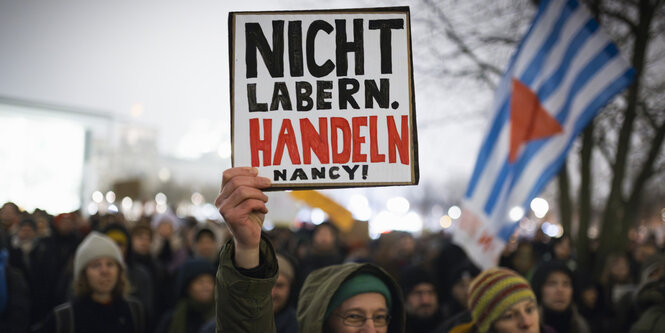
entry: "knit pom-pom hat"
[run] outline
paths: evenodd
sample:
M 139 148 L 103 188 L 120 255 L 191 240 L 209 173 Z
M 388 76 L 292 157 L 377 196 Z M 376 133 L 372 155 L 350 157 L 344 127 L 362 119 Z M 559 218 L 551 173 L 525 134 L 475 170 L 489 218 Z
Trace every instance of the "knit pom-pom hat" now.
M 530 299 L 535 302 L 536 298 L 527 280 L 512 270 L 503 268 L 491 268 L 480 273 L 471 283 L 469 287 L 469 294 L 468 307 L 472 315 L 473 322 L 481 333 L 488 332 L 492 324 L 507 310 L 512 306 L 524 300 Z

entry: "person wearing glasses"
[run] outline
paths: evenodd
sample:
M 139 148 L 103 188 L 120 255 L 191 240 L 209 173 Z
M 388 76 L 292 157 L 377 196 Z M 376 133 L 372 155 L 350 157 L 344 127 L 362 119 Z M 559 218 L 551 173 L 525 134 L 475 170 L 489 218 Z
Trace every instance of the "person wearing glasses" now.
M 272 308 L 271 291 L 278 274 L 278 264 L 272 244 L 262 236 L 261 228 L 267 209 L 265 205 L 268 197 L 261 191 L 270 185 L 269 179 L 258 176 L 257 169 L 246 167 L 236 167 L 224 171 L 221 191 L 216 201 L 216 205 L 226 222 L 233 235 L 233 239 L 226 243 L 221 252 L 217 276 L 216 300 L 217 304 L 217 332 L 276 332 Z M 314 271 L 305 280 L 299 296 L 297 311 L 297 316 L 300 332 L 322 332 L 327 333 L 350 332 L 370 332 L 391 333 L 404 332 L 405 313 L 402 296 L 398 285 L 383 269 L 371 264 L 349 263 L 325 267 Z

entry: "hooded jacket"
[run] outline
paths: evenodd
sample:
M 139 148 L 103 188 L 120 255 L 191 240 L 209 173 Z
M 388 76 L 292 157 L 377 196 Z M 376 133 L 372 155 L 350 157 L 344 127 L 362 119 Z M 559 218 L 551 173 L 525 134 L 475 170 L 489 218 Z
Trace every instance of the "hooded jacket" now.
M 641 287 L 637 294 L 636 301 L 639 308 L 642 312 L 638 320 L 634 324 L 631 329 L 630 333 L 640 333 L 665 332 L 665 277 L 658 280 L 648 283 Z
M 402 297 L 399 286 L 383 269 L 371 264 L 367 264 L 347 263 L 347 264 L 331 266 L 319 269 L 311 273 L 306 280 L 301 290 L 298 301 L 297 316 L 299 327 L 301 332 L 322 332 L 324 323 L 324 315 L 332 297 L 343 282 L 358 274 L 365 273 L 371 274 L 381 279 L 388 287 L 393 297 L 392 307 L 390 309 L 391 321 L 388 327 L 388 333 L 399 332 L 404 332 L 405 314 Z
M 249 276 L 240 272 L 234 265 L 232 260 L 234 253 L 233 241 L 228 241 L 221 251 L 216 290 L 218 332 L 275 332 L 275 325 L 272 307 L 271 290 L 277 278 L 278 270 L 275 252 L 269 241 L 262 239 L 260 245 L 260 278 L 253 272 Z M 383 269 L 371 264 L 345 264 L 322 268 L 311 273 L 305 282 L 299 295 L 297 316 L 300 332 L 323 332 L 324 316 L 331 298 L 343 282 L 359 273 L 367 273 L 377 276 L 387 285 L 393 297 L 390 313 L 391 317 L 388 333 L 404 333 L 405 314 L 402 296 L 398 285 Z
M 276 332 L 272 305 L 271 290 L 277 279 L 278 273 L 278 265 L 274 250 L 270 242 L 262 238 L 259 246 L 260 254 L 260 264 L 257 269 L 241 272 L 235 265 L 233 261 L 235 249 L 233 240 L 229 240 L 222 249 L 216 279 L 215 292 L 216 310 L 217 332 Z

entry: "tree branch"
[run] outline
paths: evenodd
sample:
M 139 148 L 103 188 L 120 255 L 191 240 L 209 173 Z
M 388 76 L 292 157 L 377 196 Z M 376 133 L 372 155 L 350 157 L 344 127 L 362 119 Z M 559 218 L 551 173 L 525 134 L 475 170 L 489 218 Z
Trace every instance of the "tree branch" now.
M 642 165 L 640 172 L 637 177 L 627 203 L 628 207 L 632 207 L 636 208 L 639 203 L 644 187 L 647 181 L 654 173 L 654 164 L 660 153 L 665 137 L 665 120 L 663 120 L 657 130 L 656 134 L 652 140 L 650 149 L 646 160 Z
M 612 168 L 614 168 L 614 162 L 612 159 L 612 154 L 609 149 L 608 145 L 605 140 L 603 136 L 599 136 L 596 141 L 596 145 L 595 145 L 600 153 L 600 154 L 605 160 L 607 164 L 608 165 Z
M 473 51 L 457 32 L 451 22 L 441 9 L 430 0 L 425 0 L 425 4 L 432 10 L 443 24 L 446 36 L 453 41 L 460 50 L 477 66 L 481 69 L 479 79 L 491 86 L 495 86 L 494 82 L 489 78 L 488 72 L 498 75 L 502 75 L 502 71 L 498 68 L 480 59 Z
M 637 24 L 631 20 L 630 19 L 630 18 L 626 16 L 624 12 L 615 11 L 613 10 L 606 9 L 602 12 L 606 15 L 610 17 L 618 20 L 626 24 L 630 27 L 631 32 L 636 33 L 638 28 Z

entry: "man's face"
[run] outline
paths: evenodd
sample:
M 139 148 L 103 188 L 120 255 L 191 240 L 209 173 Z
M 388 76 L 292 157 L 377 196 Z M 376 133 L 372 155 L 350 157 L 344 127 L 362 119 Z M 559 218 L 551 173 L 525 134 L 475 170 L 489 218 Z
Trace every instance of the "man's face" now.
M 336 309 L 331 313 L 326 323 L 333 333 L 383 333 L 387 332 L 388 324 L 377 327 L 373 318 L 384 318 L 389 315 L 384 296 L 378 293 L 363 293 L 350 298 L 346 300 Z M 368 318 L 359 326 L 353 326 L 346 323 L 350 322 L 360 322 L 364 318 Z
M 93 294 L 110 294 L 117 284 L 119 276 L 119 267 L 117 263 L 114 259 L 107 257 L 102 257 L 90 261 L 86 267 L 84 272 Z
M 536 303 L 534 300 L 524 300 L 512 306 L 507 310 L 492 324 L 494 332 L 501 333 L 536 333 L 540 332 L 539 325 L 539 315 Z
M 430 283 L 420 283 L 414 287 L 412 291 L 407 295 L 405 307 L 408 314 L 420 318 L 428 318 L 435 314 L 438 308 L 438 300 L 434 286 Z
M 290 283 L 284 274 L 279 274 L 276 282 L 272 289 L 272 293 L 273 311 L 276 313 L 282 310 L 285 306 L 287 302 L 290 291 Z
M 565 310 L 571 305 L 573 292 L 572 282 L 569 276 L 562 272 L 552 272 L 547 278 L 542 289 L 542 305 L 552 310 L 560 312 Z

